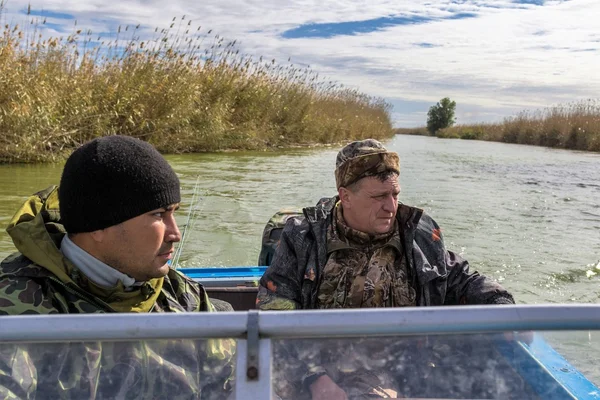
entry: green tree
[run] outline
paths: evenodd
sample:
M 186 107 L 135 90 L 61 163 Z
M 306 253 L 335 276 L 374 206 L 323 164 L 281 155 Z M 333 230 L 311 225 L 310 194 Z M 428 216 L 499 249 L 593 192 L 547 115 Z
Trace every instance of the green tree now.
M 456 102 L 451 100 L 447 97 L 441 100 L 435 105 L 431 107 L 428 112 L 427 127 L 428 131 L 432 134 L 435 134 L 439 129 L 443 129 L 452 126 L 455 121 L 455 114 Z

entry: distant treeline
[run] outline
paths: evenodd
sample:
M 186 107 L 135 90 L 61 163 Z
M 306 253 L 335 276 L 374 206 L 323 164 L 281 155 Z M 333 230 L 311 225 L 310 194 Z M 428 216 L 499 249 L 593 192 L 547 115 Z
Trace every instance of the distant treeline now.
M 466 125 L 458 125 L 437 131 L 436 136 L 443 138 L 455 138 L 494 141 L 589 151 L 600 152 L 600 100 L 587 100 L 535 111 L 523 111 L 514 117 L 506 118 L 502 123 L 490 124 L 485 123 Z M 425 127 L 410 129 L 396 129 L 395 133 L 406 134 L 429 135 Z
M 129 135 L 148 141 L 165 153 L 216 151 L 228 149 L 259 149 L 339 142 L 369 137 L 383 138 L 392 136 L 390 105 L 384 101 L 321 79 L 310 69 L 240 54 L 235 41 L 228 42 L 211 32 L 193 28 L 185 17 L 172 22 L 170 29 L 156 30 L 151 40 L 142 41 L 137 27 L 121 27 L 106 42 L 89 31 L 78 29 L 67 37 L 45 38 L 42 34 L 45 20 L 33 20 L 24 27 L 6 25 L 0 40 L 0 162 L 39 162 L 59 160 L 80 144 L 94 137 L 117 134 Z

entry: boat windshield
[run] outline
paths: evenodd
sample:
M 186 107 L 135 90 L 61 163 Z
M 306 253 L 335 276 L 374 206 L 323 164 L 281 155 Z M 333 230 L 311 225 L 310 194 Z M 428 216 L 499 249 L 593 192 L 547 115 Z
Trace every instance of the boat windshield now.
M 600 399 L 600 373 L 593 367 L 600 354 L 600 334 L 597 308 L 569 309 L 550 315 L 551 310 L 510 307 L 497 311 L 496 322 L 489 318 L 489 308 L 447 307 L 424 314 L 405 310 L 330 312 L 249 312 L 143 315 L 77 315 L 4 317 L 0 329 L 0 397 L 42 399 L 194 398 L 219 399 L 312 399 L 311 392 L 332 384 L 345 391 L 349 399 L 409 398 L 420 399 Z M 580 345 L 577 360 L 589 360 L 574 366 L 569 360 L 572 355 L 564 352 L 565 344 L 574 340 Z M 566 328 L 551 330 L 513 330 L 517 327 L 555 326 L 558 315 Z M 448 315 L 455 321 L 446 320 L 435 324 L 436 317 Z M 527 321 L 510 322 L 511 314 Z M 498 329 L 504 324 L 512 329 Z

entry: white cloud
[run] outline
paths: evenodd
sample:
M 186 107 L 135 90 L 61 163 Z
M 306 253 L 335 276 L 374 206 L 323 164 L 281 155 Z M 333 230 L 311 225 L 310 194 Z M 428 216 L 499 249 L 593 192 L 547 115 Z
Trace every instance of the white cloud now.
M 173 17 L 183 16 L 230 39 L 241 39 L 242 52 L 276 59 L 284 64 L 290 56 L 295 63 L 308 64 L 322 75 L 400 105 L 394 109 L 395 120 L 403 125 L 422 125 L 427 107 L 447 95 L 457 100 L 460 122 L 496 120 L 525 108 L 536 108 L 598 96 L 600 85 L 596 72 L 600 66 L 600 36 L 596 29 L 600 3 L 595 0 L 548 1 L 544 6 L 522 5 L 506 0 L 471 1 L 460 5 L 450 1 L 432 0 L 428 3 L 405 1 L 313 1 L 205 0 L 201 2 L 182 1 L 130 0 L 10 0 L 4 18 L 10 21 L 20 21 L 25 17 L 17 12 L 31 4 L 32 9 L 72 14 L 77 18 L 79 26 L 98 32 L 113 30 L 116 24 L 141 24 L 147 28 L 168 27 Z M 308 23 L 333 23 L 368 20 L 399 15 L 438 19 L 429 23 L 393 26 L 368 33 L 328 38 L 284 39 L 281 33 Z M 477 13 L 477 18 L 457 19 L 439 19 L 455 13 Z M 73 21 L 49 18 L 54 24 L 65 24 L 71 29 Z M 405 106 L 411 102 L 420 106 L 421 110 Z M 432 47 L 419 47 L 418 43 L 429 43 Z

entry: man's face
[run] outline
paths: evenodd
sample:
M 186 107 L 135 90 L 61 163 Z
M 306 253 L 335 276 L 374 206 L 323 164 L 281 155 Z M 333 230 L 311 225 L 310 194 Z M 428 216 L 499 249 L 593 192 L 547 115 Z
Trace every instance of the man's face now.
M 122 223 L 103 230 L 103 238 L 99 258 L 108 265 L 132 277 L 137 281 L 144 281 L 165 276 L 169 270 L 168 262 L 172 257 L 174 250 L 174 243 L 181 241 L 181 234 L 177 226 L 174 214 L 175 210 L 179 208 L 179 204 L 174 204 L 165 208 L 157 209 L 128 220 Z
M 351 228 L 370 234 L 379 234 L 389 232 L 393 227 L 398 205 L 398 196 L 400 192 L 400 187 L 397 175 L 392 175 L 383 182 L 375 177 L 367 177 L 360 180 L 357 184 L 353 191 L 347 188 L 339 188 L 339 194 L 342 201 L 344 219 Z

